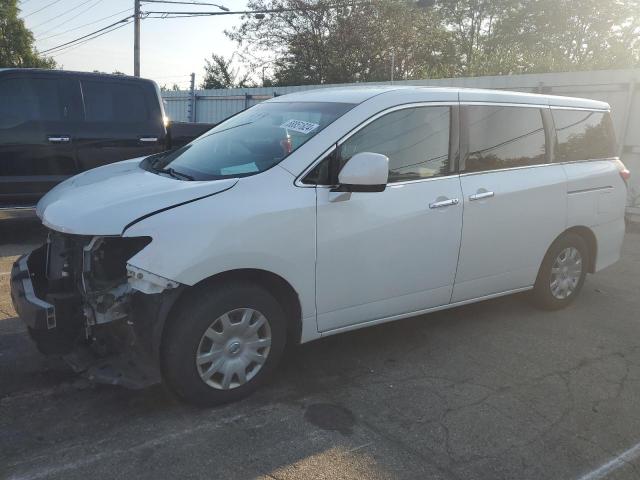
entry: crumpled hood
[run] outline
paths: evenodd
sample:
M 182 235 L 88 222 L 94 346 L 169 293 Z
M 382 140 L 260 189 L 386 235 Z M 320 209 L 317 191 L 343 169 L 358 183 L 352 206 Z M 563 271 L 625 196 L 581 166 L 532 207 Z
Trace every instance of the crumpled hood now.
M 77 175 L 59 184 L 39 201 L 36 212 L 45 226 L 60 232 L 87 235 L 120 235 L 127 226 L 141 217 L 184 203 L 212 195 L 227 190 L 235 185 L 239 179 L 229 179 L 210 181 L 184 181 L 149 172 L 139 167 L 142 157 L 100 167 Z

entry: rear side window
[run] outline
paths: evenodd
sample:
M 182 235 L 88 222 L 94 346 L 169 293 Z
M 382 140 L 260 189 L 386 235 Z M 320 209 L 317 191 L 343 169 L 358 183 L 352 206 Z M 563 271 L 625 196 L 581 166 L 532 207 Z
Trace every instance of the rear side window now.
M 608 112 L 571 110 L 557 110 L 553 109 L 552 114 L 555 125 L 557 140 L 555 152 L 555 161 L 560 162 L 616 157 L 616 148 L 615 137 L 611 120 Z
M 341 145 L 339 154 L 341 166 L 354 155 L 361 152 L 370 152 L 384 154 L 389 158 L 389 183 L 422 179 L 450 173 L 449 149 L 450 107 L 441 106 L 402 109 L 385 115 L 375 120 L 356 133 Z
M 14 77 L 0 81 L 0 128 L 4 129 L 13 128 L 29 122 L 60 121 L 64 119 L 65 108 L 60 98 L 59 83 L 57 79 L 49 78 L 34 78 Z
M 465 171 L 475 172 L 533 165 L 546 163 L 545 135 L 541 111 L 537 108 L 527 107 L 495 106 L 467 106 L 464 110 L 466 118 L 468 145 L 468 153 L 466 158 Z
M 145 91 L 140 85 L 130 84 L 122 82 L 110 82 L 87 80 L 82 80 L 82 87 L 85 109 L 85 121 L 94 122 L 139 123 L 147 121 L 150 117 L 145 98 Z

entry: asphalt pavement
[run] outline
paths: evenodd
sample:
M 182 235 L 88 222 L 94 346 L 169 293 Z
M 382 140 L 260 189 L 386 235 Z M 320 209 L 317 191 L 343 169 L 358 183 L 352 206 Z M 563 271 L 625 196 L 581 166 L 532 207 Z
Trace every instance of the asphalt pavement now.
M 534 309 L 523 294 L 493 300 L 331 337 L 292 349 L 271 384 L 246 400 L 218 408 L 200 409 L 178 403 L 161 385 L 140 391 L 91 384 L 73 374 L 61 361 L 41 356 L 32 345 L 8 298 L 8 272 L 15 257 L 39 244 L 44 233 L 36 223 L 20 221 L 0 225 L 0 479 L 254 479 L 534 479 L 640 479 L 640 229 L 627 233 L 621 262 L 587 279 L 583 292 L 571 307 L 554 313 Z

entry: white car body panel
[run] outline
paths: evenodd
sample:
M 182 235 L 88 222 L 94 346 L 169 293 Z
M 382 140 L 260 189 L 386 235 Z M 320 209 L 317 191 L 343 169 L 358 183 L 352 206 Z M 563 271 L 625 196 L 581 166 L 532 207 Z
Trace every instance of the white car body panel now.
M 37 213 L 46 227 L 65 233 L 87 235 L 121 235 L 127 225 L 144 215 L 226 190 L 230 188 L 236 183 L 238 179 L 229 179 L 205 182 L 185 182 L 148 172 L 138 166 L 142 159 L 138 158 L 104 166 L 84 172 L 65 181 L 55 187 L 41 199 L 37 206 Z
M 317 287 L 318 328 L 322 332 L 371 320 L 434 307 L 449 303 L 454 280 L 462 221 L 461 204 L 435 209 L 428 208 L 430 203 L 447 198 L 460 198 L 460 182 L 456 175 L 443 178 L 389 185 L 383 193 L 352 193 L 347 200 L 332 201 L 332 194 L 327 188 L 318 188 L 317 239 Z
M 153 215 L 136 223 L 125 231 L 124 236 L 152 236 L 153 242 L 129 260 L 129 264 L 168 279 L 190 286 L 219 273 L 241 269 L 256 269 L 268 271 L 283 278 L 293 285 L 300 299 L 303 317 L 315 317 L 315 189 L 295 188 L 291 174 L 277 166 L 259 175 L 241 178 L 235 186 L 220 196 L 213 196 Z
M 457 105 L 459 101 L 473 103 L 507 103 L 607 110 L 607 103 L 521 93 L 443 88 L 390 86 L 386 87 L 322 89 L 277 97 L 268 102 L 339 102 L 359 104 L 322 130 L 277 165 L 257 175 L 213 181 L 182 181 L 142 170 L 136 159 L 87 171 L 59 185 L 41 200 L 37 212 L 47 227 L 66 233 L 96 235 L 150 236 L 153 241 L 129 260 L 131 266 L 188 287 L 221 273 L 244 269 L 263 270 L 279 276 L 291 285 L 301 303 L 302 342 L 343 331 L 472 302 L 532 288 L 542 259 L 552 242 L 569 227 L 587 227 L 597 239 L 596 271 L 618 260 L 624 231 L 625 186 L 614 163 L 606 160 L 546 165 L 443 177 L 388 185 L 385 191 L 337 194 L 325 186 L 301 185 L 301 176 L 354 129 L 375 115 L 401 105 Z M 459 204 L 430 210 L 429 203 L 458 197 Z M 484 190 L 495 192 L 493 197 L 470 202 L 468 197 Z
M 546 251 L 556 237 L 566 229 L 566 180 L 563 167 L 556 164 L 537 167 L 512 169 L 461 175 L 461 181 L 464 198 L 463 234 L 455 288 L 452 301 L 457 302 L 509 290 L 533 285 L 539 268 Z M 495 196 L 470 202 L 470 196 L 484 191 L 493 192 Z
M 613 161 L 603 160 L 599 161 L 571 162 L 562 165 L 567 177 L 567 183 L 568 227 L 579 226 L 585 226 L 591 229 L 596 237 L 597 251 L 595 271 L 599 271 L 619 260 L 625 229 L 624 219 L 626 199 L 626 188 Z

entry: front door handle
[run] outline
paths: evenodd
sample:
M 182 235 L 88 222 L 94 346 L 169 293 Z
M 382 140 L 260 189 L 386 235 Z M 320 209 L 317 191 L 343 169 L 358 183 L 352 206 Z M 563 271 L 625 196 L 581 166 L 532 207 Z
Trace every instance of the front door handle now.
M 434 202 L 429 204 L 429 208 L 432 209 L 440 208 L 444 207 L 457 205 L 459 203 L 459 199 L 458 198 L 454 198 L 452 199 L 448 199 Z
M 51 143 L 66 143 L 70 142 L 70 136 L 63 135 L 60 135 L 56 136 L 49 136 L 47 140 Z
M 490 191 L 483 191 L 485 192 L 480 192 L 469 196 L 469 200 L 472 201 L 490 198 L 494 196 L 494 192 Z
M 153 143 L 158 142 L 158 137 L 140 137 L 139 140 L 140 142 L 145 143 Z

